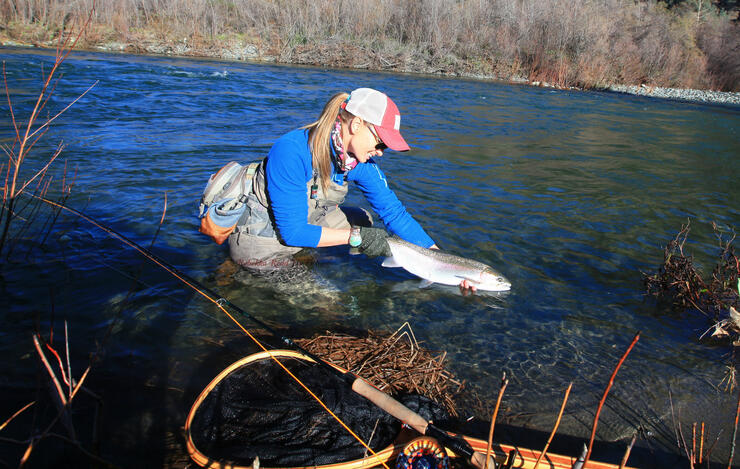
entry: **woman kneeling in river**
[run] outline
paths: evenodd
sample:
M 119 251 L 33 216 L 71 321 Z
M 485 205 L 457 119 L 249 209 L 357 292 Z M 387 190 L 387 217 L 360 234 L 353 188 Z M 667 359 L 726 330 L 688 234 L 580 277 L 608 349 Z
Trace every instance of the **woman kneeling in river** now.
M 390 256 L 390 248 L 386 240 L 388 233 L 383 229 L 372 227 L 372 217 L 361 208 L 341 207 L 348 190 L 348 182 L 355 182 L 389 231 L 407 241 L 426 248 L 436 248 L 435 243 L 407 211 L 388 185 L 385 177 L 373 158 L 381 156 L 386 148 L 398 151 L 408 151 L 409 147 L 400 133 L 400 113 L 391 99 L 381 92 L 361 87 L 350 94 L 340 93 L 333 96 L 325 106 L 317 121 L 284 135 L 275 142 L 268 155 L 260 164 L 253 179 L 253 189 L 247 200 L 247 209 L 229 240 L 231 257 L 238 263 L 250 269 L 261 270 L 293 265 L 293 255 L 305 247 L 324 247 L 350 244 L 369 257 Z M 359 227 L 359 236 L 352 228 Z M 467 280 L 460 285 L 467 289 Z

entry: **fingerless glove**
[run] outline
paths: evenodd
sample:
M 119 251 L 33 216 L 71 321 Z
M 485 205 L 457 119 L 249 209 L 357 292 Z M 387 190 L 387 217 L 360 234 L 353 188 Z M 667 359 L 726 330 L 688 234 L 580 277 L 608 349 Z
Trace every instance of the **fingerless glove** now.
M 383 256 L 388 257 L 392 255 L 387 239 L 389 236 L 387 232 L 383 229 L 370 227 L 360 227 L 360 233 L 362 240 L 358 250 L 369 257 Z

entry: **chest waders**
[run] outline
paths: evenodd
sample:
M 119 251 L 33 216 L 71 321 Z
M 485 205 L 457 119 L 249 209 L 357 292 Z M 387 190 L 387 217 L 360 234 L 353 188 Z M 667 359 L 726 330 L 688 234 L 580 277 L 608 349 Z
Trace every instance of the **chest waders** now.
M 238 221 L 236 229 L 229 237 L 230 255 L 236 263 L 253 270 L 271 270 L 295 266 L 293 255 L 301 251 L 301 247 L 287 246 L 281 238 L 275 226 L 266 191 L 265 170 L 265 159 L 259 165 L 253 177 L 252 191 L 248 195 L 245 212 Z M 331 181 L 325 192 L 317 175 L 307 182 L 308 223 L 330 228 L 348 228 L 352 225 L 361 226 L 372 226 L 372 217 L 367 211 L 354 207 L 338 207 L 344 202 L 348 189 L 348 183 L 341 185 Z

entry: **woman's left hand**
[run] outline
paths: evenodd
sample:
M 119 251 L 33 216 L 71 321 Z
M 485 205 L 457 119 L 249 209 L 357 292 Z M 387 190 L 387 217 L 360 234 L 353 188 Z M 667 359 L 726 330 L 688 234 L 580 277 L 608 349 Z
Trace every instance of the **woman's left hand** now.
M 476 292 L 477 291 L 477 287 L 468 280 L 464 279 L 460 284 L 459 286 L 462 294 L 465 295 Z
M 467 279 L 463 279 L 459 286 L 462 294 L 465 295 L 476 292 L 478 288 Z M 440 250 L 435 244 L 430 247 L 430 249 Z

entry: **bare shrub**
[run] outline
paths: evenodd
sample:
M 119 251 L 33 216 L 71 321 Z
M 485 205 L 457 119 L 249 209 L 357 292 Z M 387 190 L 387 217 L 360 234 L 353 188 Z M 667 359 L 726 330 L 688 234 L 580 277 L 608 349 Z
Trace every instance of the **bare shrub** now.
M 706 70 L 709 74 L 715 87 L 726 90 L 740 91 L 740 23 L 731 21 L 727 16 L 718 15 L 707 19 L 698 30 L 697 41 L 699 48 L 704 52 L 707 61 Z
M 511 0 L 316 0 L 309 2 L 300 0 L 99 0 L 94 21 L 119 35 L 119 40 L 136 40 L 144 30 L 165 42 L 181 41 L 183 36 L 206 49 L 229 42 L 229 37 L 249 37 L 256 41 L 263 53 L 275 55 L 287 62 L 299 57 L 309 61 L 314 49 L 317 63 L 343 63 L 347 66 L 518 74 L 563 85 L 601 86 L 613 83 L 708 87 L 737 90 L 740 77 L 740 27 L 704 4 L 701 11 L 677 8 L 669 10 L 654 1 L 594 0 L 574 3 L 567 0 L 541 0 L 534 2 Z M 17 0 L 0 6 L 0 16 L 6 23 L 41 24 L 48 30 L 58 29 L 68 16 L 89 10 L 93 0 Z

